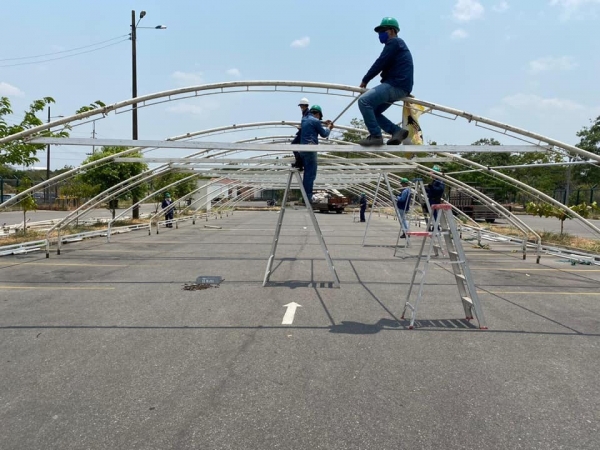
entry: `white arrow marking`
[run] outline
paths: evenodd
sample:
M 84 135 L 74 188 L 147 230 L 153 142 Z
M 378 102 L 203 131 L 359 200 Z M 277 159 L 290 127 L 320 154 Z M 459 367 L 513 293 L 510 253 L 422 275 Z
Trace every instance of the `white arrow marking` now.
M 287 307 L 287 309 L 284 315 L 282 322 L 282 324 L 286 325 L 290 325 L 293 324 L 295 313 L 297 308 L 302 306 L 301 305 L 294 302 L 292 302 L 283 306 Z

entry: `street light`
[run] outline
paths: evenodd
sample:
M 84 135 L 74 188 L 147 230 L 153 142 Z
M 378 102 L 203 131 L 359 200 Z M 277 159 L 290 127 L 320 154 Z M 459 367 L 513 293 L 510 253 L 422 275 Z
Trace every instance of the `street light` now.
M 137 37 L 136 32 L 138 28 L 155 29 L 163 30 L 167 28 L 165 25 L 158 25 L 154 27 L 138 27 L 139 22 L 146 16 L 146 11 L 141 11 L 137 23 L 136 22 L 136 15 L 135 10 L 132 10 L 131 20 L 131 31 L 130 38 L 132 42 L 132 97 L 137 98 L 137 72 L 136 49 L 136 43 Z M 132 105 L 132 139 L 137 140 L 138 138 L 137 102 Z
M 139 19 L 136 24 L 136 15 L 135 10 L 132 10 L 131 15 L 131 32 L 130 36 L 132 43 L 132 98 L 137 98 L 137 73 L 136 50 L 136 35 L 137 28 L 143 28 L 166 29 L 165 25 L 159 25 L 155 27 L 138 27 L 139 22 L 145 17 L 147 11 L 141 11 L 139 15 Z M 137 103 L 132 104 L 132 140 L 138 140 L 138 130 Z M 139 207 L 135 206 L 132 212 L 133 219 L 139 219 Z M 134 195 L 132 200 L 134 204 L 139 200 Z
M 47 147 L 47 157 L 46 176 L 46 180 L 50 180 L 50 144 L 48 144 Z M 44 199 L 45 203 L 49 203 L 50 191 L 49 192 L 50 187 L 48 185 L 44 191 Z M 53 116 L 51 116 L 51 109 L 49 105 L 48 108 L 48 114 L 47 119 L 48 123 L 50 122 L 52 118 L 60 118 L 64 117 L 63 115 Z

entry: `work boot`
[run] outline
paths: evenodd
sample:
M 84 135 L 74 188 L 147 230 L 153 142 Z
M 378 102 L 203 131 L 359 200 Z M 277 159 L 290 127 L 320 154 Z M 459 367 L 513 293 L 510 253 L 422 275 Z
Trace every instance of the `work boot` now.
M 401 239 L 405 239 L 406 237 L 405 233 L 401 233 L 403 234 L 400 236 Z
M 404 129 L 400 129 L 392 134 L 392 137 L 387 141 L 387 145 L 399 145 L 407 138 L 409 133 L 408 130 Z
M 369 135 L 368 137 L 361 140 L 357 143 L 361 146 L 382 146 L 383 144 L 383 140 L 382 136 L 375 136 Z

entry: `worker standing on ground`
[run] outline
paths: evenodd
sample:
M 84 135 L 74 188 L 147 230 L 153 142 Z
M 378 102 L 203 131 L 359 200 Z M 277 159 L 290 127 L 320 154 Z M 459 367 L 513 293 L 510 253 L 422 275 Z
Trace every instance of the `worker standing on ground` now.
M 300 144 L 305 145 L 318 145 L 318 136 L 324 137 L 328 137 L 333 126 L 332 122 L 328 120 L 324 122 L 326 126 L 325 128 L 321 122 L 323 115 L 320 105 L 314 105 L 310 107 L 309 114 L 303 117 L 301 124 L 301 135 Z M 304 167 L 303 184 L 309 203 L 312 199 L 313 187 L 317 172 L 317 152 L 299 152 L 303 162 Z
M 365 193 L 361 193 L 359 204 L 360 204 L 360 222 L 364 222 L 366 221 L 365 217 L 365 213 L 367 206 L 367 200 L 366 195 Z
M 399 238 L 406 238 L 405 232 L 409 232 L 409 224 L 406 218 L 406 212 L 410 209 L 411 191 L 409 184 L 409 180 L 406 178 L 401 178 L 400 180 L 402 188 L 401 194 L 397 196 L 396 204 L 398 209 L 399 217 L 401 221 L 402 225 L 402 234 Z
M 300 100 L 298 106 L 301 108 L 302 118 L 309 114 L 309 106 L 310 104 L 308 99 L 305 97 Z M 300 156 L 299 152 L 295 151 L 293 153 L 296 161 L 292 164 L 292 168 L 295 168 L 302 172 L 304 167 L 302 159 Z M 301 128 L 300 126 L 294 138 L 290 144 L 300 144 L 301 136 Z
M 161 206 L 165 214 L 166 227 L 172 228 L 172 222 L 174 218 L 174 206 L 173 202 L 169 193 L 167 192 L 164 196 L 164 200 L 162 201 Z
M 430 206 L 442 203 L 442 197 L 444 193 L 445 189 L 445 184 L 442 178 L 437 178 L 437 176 L 442 175 L 441 169 L 438 165 L 434 165 L 432 169 L 431 176 L 432 180 L 425 188 L 428 199 Z M 437 217 L 437 210 L 433 210 L 433 221 L 435 221 Z M 430 228 L 432 229 L 434 223 L 430 223 Z
M 403 129 L 382 115 L 393 103 L 409 95 L 413 87 L 413 61 L 411 53 L 404 41 L 398 37 L 399 27 L 398 21 L 390 16 L 382 19 L 381 24 L 374 29 L 379 35 L 379 40 L 384 46 L 382 53 L 363 78 L 360 87 L 365 88 L 372 79 L 381 73 L 381 84 L 362 94 L 358 101 L 359 108 L 363 117 L 365 125 L 370 133 L 368 137 L 361 140 L 359 144 L 363 146 L 378 146 L 383 145 L 382 129 L 393 136 L 388 140 L 387 145 L 399 145 L 408 135 L 408 130 Z

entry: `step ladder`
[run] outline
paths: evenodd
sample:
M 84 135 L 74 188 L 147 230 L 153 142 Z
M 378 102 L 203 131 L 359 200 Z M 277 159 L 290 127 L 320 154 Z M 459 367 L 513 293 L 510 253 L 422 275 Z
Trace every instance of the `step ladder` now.
M 486 323 L 478 296 L 460 239 L 450 204 L 437 204 L 431 206 L 432 212 L 437 211 L 437 218 L 429 220 L 434 226 L 426 232 L 415 232 L 424 236 L 417 262 L 414 269 L 403 312 L 401 318 L 405 319 L 405 313 L 410 312 L 410 320 L 409 329 L 413 329 L 415 322 L 418 306 L 423 296 L 423 290 L 429 267 L 432 263 L 449 263 L 452 268 L 461 301 L 467 320 L 477 319 L 480 329 L 487 329 Z M 445 249 L 444 253 L 448 255 L 448 259 L 431 261 L 432 254 L 438 246 Z M 411 295 L 417 283 L 418 287 L 414 303 L 411 303 Z
M 339 288 L 340 284 L 339 278 L 330 256 L 320 228 L 303 185 L 301 176 L 297 169 L 290 169 L 286 187 L 283 198 L 281 207 L 271 248 L 270 256 L 269 256 L 263 282 L 263 287 L 267 285 L 271 276 L 273 264 L 279 240 L 281 230 L 286 209 L 286 204 L 293 177 L 295 177 L 300 189 L 307 210 L 315 231 L 329 268 L 334 279 L 333 283 L 334 287 Z
M 407 221 L 410 225 L 411 221 L 420 227 L 421 223 L 421 219 L 416 212 L 416 206 L 426 205 L 427 210 L 422 212 L 428 217 L 431 217 L 431 207 L 429 203 L 424 184 L 422 178 L 417 178 L 413 181 L 414 185 L 409 187 L 411 188 L 411 199 L 409 212 L 411 210 L 412 215 L 407 214 Z M 398 248 L 405 249 L 409 247 L 409 241 L 410 237 L 427 237 L 428 233 L 427 232 L 404 230 L 402 225 L 398 234 L 394 252 L 394 256 L 397 256 Z M 400 239 L 403 233 L 406 235 L 407 245 L 403 247 L 399 246 Z M 403 251 L 403 258 L 408 257 L 413 257 L 416 255 L 410 255 L 405 251 Z M 438 256 L 438 250 L 439 246 L 434 246 L 435 256 Z M 425 224 L 427 227 L 427 220 Z

